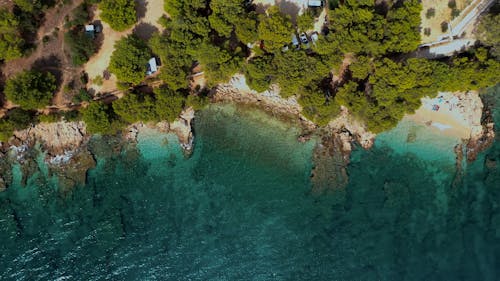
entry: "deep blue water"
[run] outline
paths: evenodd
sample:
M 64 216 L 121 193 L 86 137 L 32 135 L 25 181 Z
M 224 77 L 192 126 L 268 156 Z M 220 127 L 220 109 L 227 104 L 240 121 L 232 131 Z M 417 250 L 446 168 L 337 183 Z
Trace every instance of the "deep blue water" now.
M 452 148 L 456 140 L 434 137 L 437 145 L 430 144 L 431 135 L 417 126 L 405 124 L 381 136 L 372 150 L 355 149 L 348 169 L 350 184 L 326 194 L 311 194 L 310 170 L 314 141 L 304 144 L 296 142 L 298 128 L 276 121 L 261 112 L 227 106 L 214 106 L 198 115 L 195 121 L 196 143 L 194 154 L 188 159 L 184 158 L 174 137 L 150 131 L 140 134 L 138 146 L 110 156 L 100 152 L 108 150 L 103 139 L 96 138 L 92 143 L 99 160 L 97 167 L 89 172 L 87 184 L 68 193 L 59 192 L 56 180 L 45 173 L 44 165 L 40 162 L 40 172 L 30 177 L 27 186 L 21 188 L 19 181 L 0 195 L 0 280 L 218 280 L 498 280 L 500 276 L 500 145 L 498 141 L 474 162 L 466 165 L 462 177 L 457 177 Z M 416 142 L 409 144 L 394 137 L 406 130 L 418 131 Z

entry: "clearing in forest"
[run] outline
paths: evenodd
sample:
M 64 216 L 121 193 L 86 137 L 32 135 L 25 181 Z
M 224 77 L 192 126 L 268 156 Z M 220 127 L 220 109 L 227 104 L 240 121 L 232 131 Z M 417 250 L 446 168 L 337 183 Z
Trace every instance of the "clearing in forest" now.
M 98 76 L 104 77 L 103 76 L 109 65 L 112 53 L 113 53 L 115 43 L 124 37 L 132 33 L 145 40 L 149 38 L 153 32 L 162 30 L 164 28 L 157 22 L 164 14 L 164 0 L 143 0 L 137 2 L 137 13 L 139 19 L 135 26 L 123 32 L 119 32 L 114 30 L 106 23 L 102 21 L 103 42 L 99 52 L 92 57 L 85 65 L 85 70 L 89 77 L 89 81 L 88 88 L 92 88 L 97 92 L 107 93 L 116 91 L 116 77 L 112 74 L 108 80 L 104 80 L 102 85 L 96 85 L 91 81 Z M 100 20 L 100 10 L 98 10 L 95 15 L 94 20 Z
M 422 0 L 423 9 L 421 13 L 421 32 L 422 44 L 434 42 L 447 35 L 449 31 L 447 23 L 462 16 L 463 16 L 463 11 L 470 5 L 481 1 L 475 0 L 442 0 L 438 1 L 434 0 Z

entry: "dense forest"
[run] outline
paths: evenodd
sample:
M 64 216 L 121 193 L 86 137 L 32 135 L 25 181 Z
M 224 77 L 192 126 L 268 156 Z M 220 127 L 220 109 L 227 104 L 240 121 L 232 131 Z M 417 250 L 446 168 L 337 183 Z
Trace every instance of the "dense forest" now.
M 317 39 L 297 46 L 292 43 L 292 35 L 310 31 L 319 12 L 320 8 L 312 8 L 293 18 L 274 5 L 259 13 L 250 0 L 165 0 L 165 17 L 160 20 L 166 31 L 155 33 L 147 42 L 131 34 L 117 42 L 108 70 L 118 78 L 121 89 L 126 92 L 125 97 L 109 104 L 93 101 L 74 118 L 81 118 L 87 123 L 90 133 L 114 133 L 127 124 L 140 121 L 174 120 L 185 106 L 202 107 L 206 102 L 206 90 L 190 89 L 190 77 L 195 67 L 201 67 L 209 88 L 228 81 L 236 73 L 244 74 L 249 87 L 259 92 L 265 91 L 273 84 L 279 85 L 281 96 L 285 98 L 295 95 L 304 109 L 303 115 L 320 125 L 325 125 L 340 112 L 340 106 L 345 106 L 366 124 L 369 130 L 377 133 L 394 127 L 403 116 L 416 110 L 422 97 L 435 95 L 440 91 L 475 90 L 494 85 L 500 81 L 499 40 L 498 28 L 488 28 L 484 26 L 498 26 L 499 16 L 494 14 L 485 17 L 477 32 L 482 42 L 471 50 L 453 57 L 437 60 L 417 58 L 413 55 L 420 43 L 420 17 L 422 6 L 418 0 L 397 1 L 349 0 L 330 3 L 325 24 Z M 10 133 L 26 124 L 26 117 L 33 122 L 40 120 L 58 120 L 66 115 L 38 118 L 33 111 L 47 106 L 56 88 L 56 82 L 48 73 L 24 72 L 5 82 L 5 97 L 21 107 L 10 112 L 0 121 L 1 139 L 5 140 Z M 67 22 L 68 32 L 65 39 L 70 48 L 70 56 L 76 66 L 84 63 L 98 50 L 93 41 L 81 34 L 81 27 L 89 17 L 89 8 L 96 4 L 102 11 L 102 19 L 118 32 L 132 27 L 138 19 L 132 0 L 86 1 L 73 12 L 73 19 Z M 24 21 L 29 21 L 43 13 L 43 8 L 33 7 L 39 1 L 17 0 L 14 13 L 0 9 L 0 60 L 11 60 L 25 55 L 30 48 L 20 35 L 28 32 Z M 147 60 L 153 55 L 160 59 L 162 66 L 156 79 L 163 84 L 152 93 L 141 93 L 138 86 L 144 85 Z M 77 101 L 84 102 L 91 100 L 83 88 Z M 21 114 L 18 110 L 30 110 Z

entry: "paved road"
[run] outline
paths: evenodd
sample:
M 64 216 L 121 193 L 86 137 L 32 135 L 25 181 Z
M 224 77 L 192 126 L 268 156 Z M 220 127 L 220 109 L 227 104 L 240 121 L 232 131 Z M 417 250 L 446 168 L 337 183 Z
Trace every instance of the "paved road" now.
M 475 40 L 476 39 L 470 38 L 452 39 L 455 37 L 459 37 L 472 25 L 476 23 L 480 15 L 492 5 L 499 0 L 478 0 L 468 7 L 474 7 L 468 11 L 466 16 L 464 17 L 456 24 L 452 22 L 450 29 L 450 35 L 444 39 L 419 46 L 422 47 L 416 52 L 415 56 L 431 59 L 446 56 L 450 56 L 457 52 L 462 52 L 474 44 Z
M 454 36 L 458 36 L 462 35 L 465 30 L 472 24 L 475 24 L 479 16 L 497 0 L 479 0 L 480 3 L 476 6 L 457 24 L 452 23 L 452 31 L 451 35 Z

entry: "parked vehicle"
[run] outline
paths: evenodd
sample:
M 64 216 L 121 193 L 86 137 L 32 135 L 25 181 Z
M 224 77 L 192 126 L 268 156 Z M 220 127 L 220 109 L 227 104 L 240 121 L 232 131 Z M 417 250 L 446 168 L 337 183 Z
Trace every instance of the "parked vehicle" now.
M 302 43 L 303 44 L 308 44 L 309 42 L 308 38 L 307 37 L 306 33 L 302 32 L 299 36 L 300 40 Z
M 319 40 L 319 36 L 318 32 L 313 32 L 310 36 L 311 40 L 313 43 L 313 44 L 317 42 Z
M 297 34 L 292 34 L 292 42 L 293 46 L 297 49 L 299 48 L 299 41 L 296 35 Z
M 310 48 L 309 40 L 306 34 L 307 33 L 302 32 L 299 36 L 300 40 L 302 44 L 303 49 L 307 49 L 306 50 Z
M 319 8 L 324 6 L 324 1 L 322 0 L 309 0 L 308 2 L 308 6 L 312 8 Z

